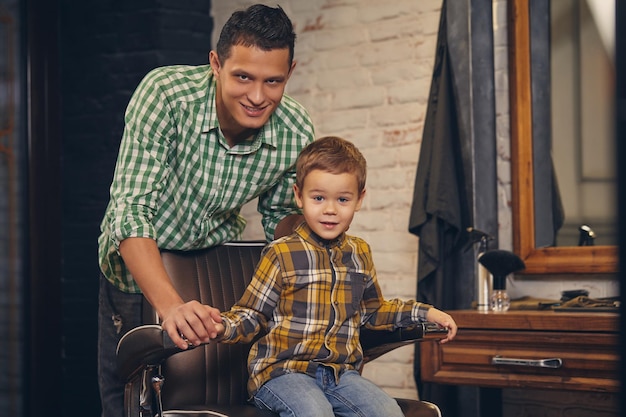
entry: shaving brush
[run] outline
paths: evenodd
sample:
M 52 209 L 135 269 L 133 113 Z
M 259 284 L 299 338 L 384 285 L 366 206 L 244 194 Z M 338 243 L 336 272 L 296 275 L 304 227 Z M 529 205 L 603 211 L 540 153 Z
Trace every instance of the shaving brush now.
M 488 250 L 479 258 L 479 262 L 493 275 L 493 290 L 490 299 L 490 307 L 492 311 L 499 312 L 504 312 L 508 310 L 510 306 L 510 298 L 506 291 L 506 277 L 510 274 L 524 269 L 525 265 L 522 259 L 517 255 L 509 251 L 503 250 Z

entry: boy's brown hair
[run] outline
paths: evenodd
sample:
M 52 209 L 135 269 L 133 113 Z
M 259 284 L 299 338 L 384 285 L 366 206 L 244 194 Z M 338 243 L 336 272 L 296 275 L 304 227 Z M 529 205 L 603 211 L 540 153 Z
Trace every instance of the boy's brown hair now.
M 320 170 L 334 174 L 350 173 L 356 175 L 359 194 L 365 189 L 367 165 L 365 159 L 355 145 L 348 141 L 339 137 L 333 136 L 326 136 L 316 140 L 303 149 L 298 158 L 296 166 L 296 185 L 301 191 L 303 188 L 304 180 L 309 173 L 314 170 Z

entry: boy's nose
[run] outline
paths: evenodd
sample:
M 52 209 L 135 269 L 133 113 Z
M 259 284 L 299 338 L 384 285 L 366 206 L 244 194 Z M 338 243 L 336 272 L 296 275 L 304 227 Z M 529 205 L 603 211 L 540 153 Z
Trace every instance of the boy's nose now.
M 332 214 L 336 213 L 335 205 L 334 203 L 329 201 L 325 206 L 324 209 L 324 213 L 328 214 Z

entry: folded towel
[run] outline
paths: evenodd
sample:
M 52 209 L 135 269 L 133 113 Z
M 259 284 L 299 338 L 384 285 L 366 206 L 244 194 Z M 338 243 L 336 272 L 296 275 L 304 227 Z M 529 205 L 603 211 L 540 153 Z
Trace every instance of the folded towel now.
M 561 303 L 560 308 L 604 308 L 608 307 L 615 308 L 619 307 L 619 300 L 613 297 L 607 298 L 601 298 L 595 299 L 587 296 L 581 295 L 565 302 Z
M 511 301 L 510 310 L 544 310 L 552 307 L 552 306 L 560 304 L 559 300 L 546 299 L 528 296 L 524 296 Z

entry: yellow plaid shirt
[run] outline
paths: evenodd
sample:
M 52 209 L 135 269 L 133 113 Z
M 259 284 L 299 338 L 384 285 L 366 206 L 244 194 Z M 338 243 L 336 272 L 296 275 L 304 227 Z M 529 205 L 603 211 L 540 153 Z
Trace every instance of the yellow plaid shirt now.
M 252 396 L 267 380 L 291 372 L 301 372 L 314 376 L 317 366 L 323 364 L 334 368 L 336 379 L 345 369 L 358 369 L 364 359 L 359 337 L 360 326 L 381 330 L 393 330 L 399 327 L 408 327 L 425 319 L 430 306 L 411 300 L 384 300 L 378 283 L 369 245 L 362 239 L 344 234 L 332 242 L 323 241 L 303 223 L 292 235 L 276 240 L 266 247 L 251 282 L 242 297 L 231 310 L 222 314 L 226 330 L 221 341 L 231 343 L 252 341 L 259 332 L 264 335 L 253 344 L 249 356 L 249 391 Z

